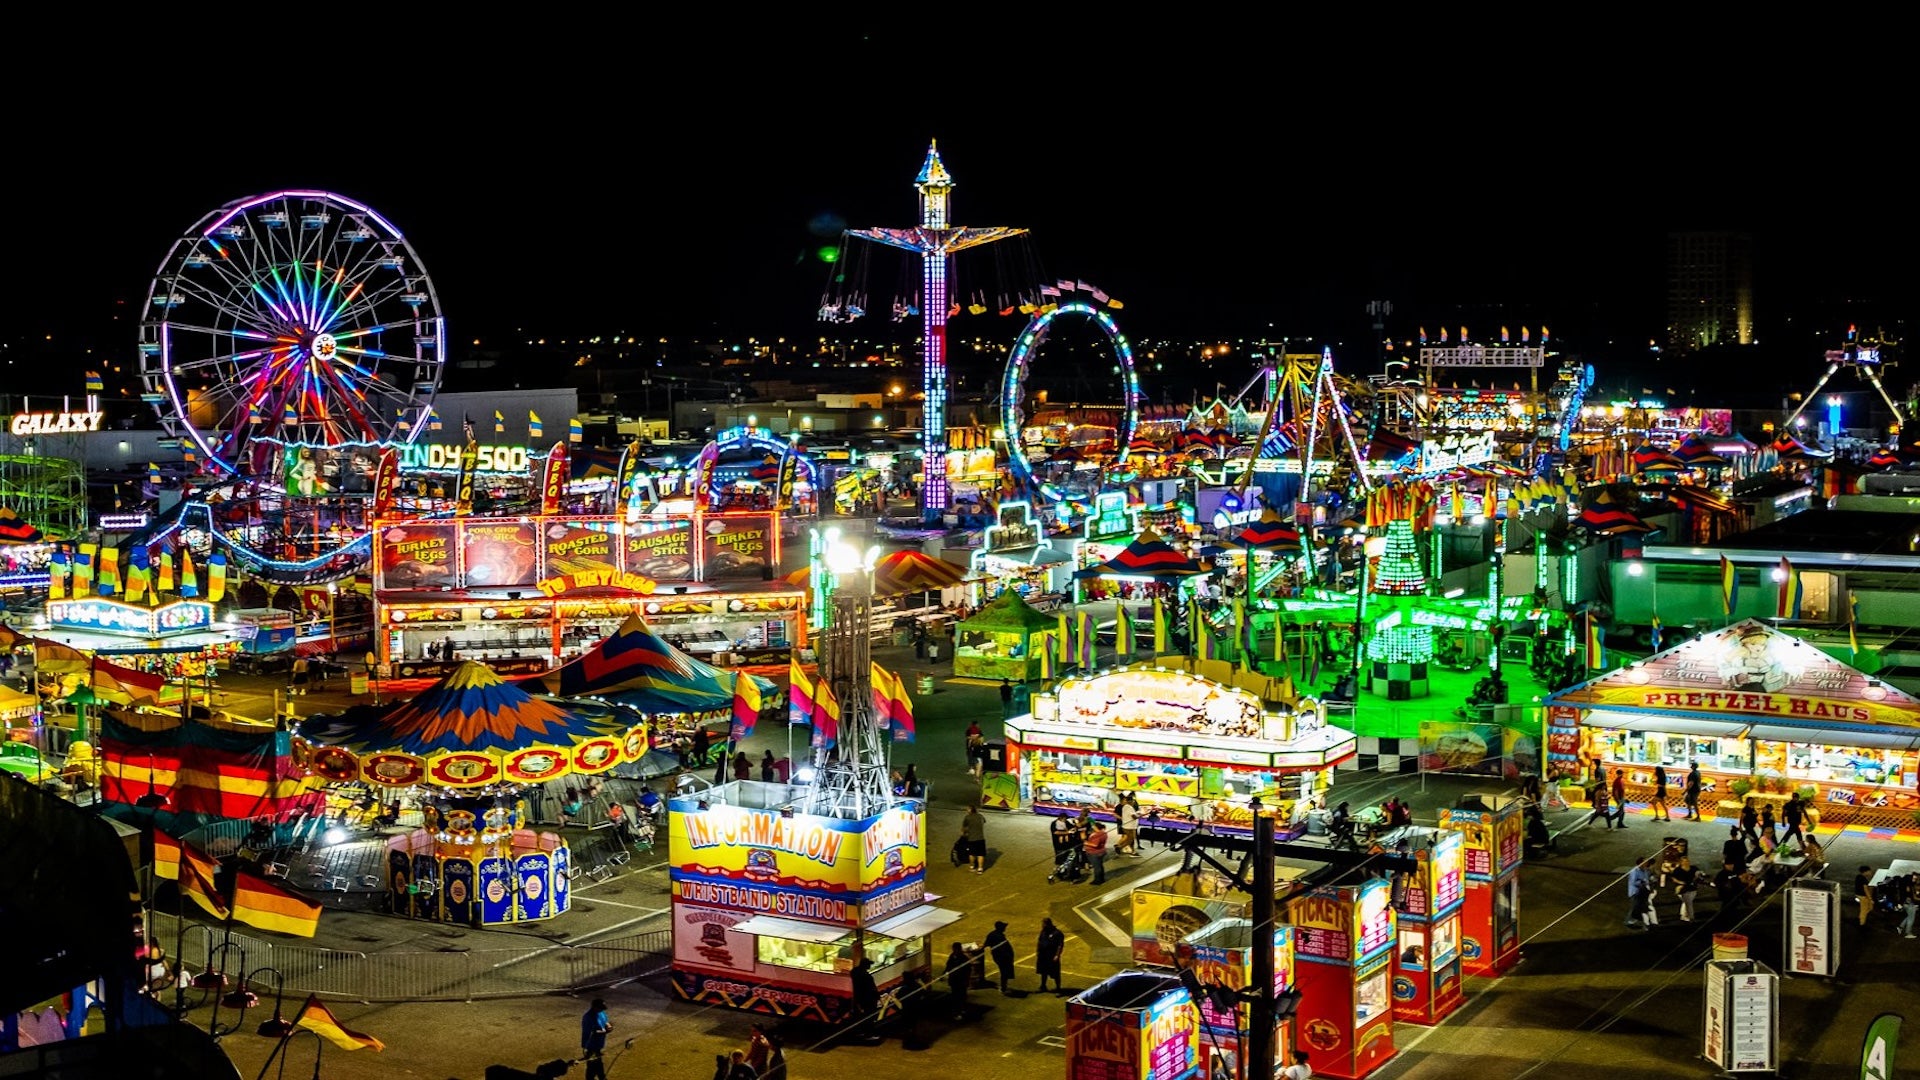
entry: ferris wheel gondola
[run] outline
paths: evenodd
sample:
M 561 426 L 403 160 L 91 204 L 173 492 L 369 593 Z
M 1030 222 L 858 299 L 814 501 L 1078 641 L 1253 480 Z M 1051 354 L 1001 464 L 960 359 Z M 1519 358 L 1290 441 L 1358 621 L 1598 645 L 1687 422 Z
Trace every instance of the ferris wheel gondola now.
M 271 475 L 264 455 L 270 448 L 408 442 L 424 427 L 444 363 L 445 327 L 436 292 L 412 246 L 390 222 L 366 205 L 327 191 L 285 190 L 238 200 L 210 213 L 173 244 L 150 285 L 141 329 L 140 358 L 144 390 L 169 432 L 196 447 L 210 468 L 224 474 Z

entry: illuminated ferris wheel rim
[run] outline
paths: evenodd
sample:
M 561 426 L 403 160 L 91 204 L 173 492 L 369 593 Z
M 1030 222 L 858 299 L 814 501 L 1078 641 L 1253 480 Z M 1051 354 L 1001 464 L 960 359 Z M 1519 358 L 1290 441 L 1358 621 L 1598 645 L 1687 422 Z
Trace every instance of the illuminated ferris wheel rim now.
M 1141 393 L 1131 346 L 1110 315 L 1085 302 L 1073 301 L 1036 313 L 1022 331 L 1014 349 L 1010 351 L 1002 385 L 1002 430 L 1007 442 L 1009 465 L 1015 476 L 1050 503 L 1066 501 L 1068 493 L 1049 483 L 1035 483 L 1031 464 L 1020 441 L 1024 417 L 1021 407 L 1027 375 L 1033 354 L 1043 345 L 1054 320 L 1067 314 L 1088 317 L 1105 334 L 1120 366 L 1124 403 L 1120 429 L 1116 436 L 1118 463 L 1125 464 L 1133 436 L 1137 428 Z
M 259 438 L 319 446 L 367 442 L 411 442 L 425 427 L 444 362 L 445 327 L 434 286 L 414 248 L 386 217 L 359 200 L 317 189 L 289 188 L 232 201 L 209 213 L 172 244 L 152 280 L 141 325 L 141 372 L 148 400 L 170 431 L 185 438 L 224 474 L 238 474 Z

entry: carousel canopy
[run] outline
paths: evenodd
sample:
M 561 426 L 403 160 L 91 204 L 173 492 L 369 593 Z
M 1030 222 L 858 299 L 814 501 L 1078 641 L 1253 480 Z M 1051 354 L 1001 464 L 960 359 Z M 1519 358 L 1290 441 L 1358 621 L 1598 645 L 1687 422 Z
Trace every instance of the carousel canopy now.
M 1260 518 L 1241 532 L 1236 539 L 1241 546 L 1262 550 L 1294 550 L 1300 546 L 1301 534 L 1297 528 L 1283 519 L 1277 512 L 1270 508 L 1263 512 Z
M 532 680 L 559 697 L 598 696 L 650 713 L 689 713 L 731 708 L 736 674 L 697 660 L 662 639 L 637 614 L 629 617 L 621 627 L 576 659 Z M 756 680 L 763 691 L 771 690 L 774 684 L 767 679 Z
M 1014 589 L 1004 589 L 997 597 L 959 625 L 962 630 L 1008 632 L 1046 630 L 1058 626 L 1057 617 L 1040 612 L 1029 604 Z
M 1143 531 L 1122 551 L 1106 562 L 1077 571 L 1074 578 L 1123 577 L 1169 579 L 1199 575 L 1206 572 L 1196 562 L 1164 541 L 1152 529 Z
M 45 537 L 39 529 L 18 516 L 12 509 L 0 505 L 0 546 L 26 545 L 45 543 Z
M 878 560 L 873 571 L 873 592 L 877 597 L 909 593 L 938 591 L 961 584 L 965 579 L 965 571 L 955 565 L 913 549 L 903 549 L 889 554 Z

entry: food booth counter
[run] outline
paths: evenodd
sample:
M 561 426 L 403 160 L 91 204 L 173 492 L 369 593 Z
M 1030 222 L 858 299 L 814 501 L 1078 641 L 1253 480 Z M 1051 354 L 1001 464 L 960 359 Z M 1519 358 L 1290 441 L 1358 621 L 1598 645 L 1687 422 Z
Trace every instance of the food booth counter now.
M 987 804 L 1007 810 L 1024 803 L 1040 814 L 1065 815 L 1087 810 L 1098 819 L 1112 821 L 1120 794 L 1135 794 L 1145 823 L 1174 828 L 1208 827 L 1216 832 L 1252 833 L 1251 799 L 1257 796 L 1276 823 L 1276 835 L 1290 839 L 1304 833 L 1308 809 L 1331 782 L 1331 768 L 1356 752 L 1354 735 L 1328 723 L 1320 703 L 1308 698 L 1268 703 L 1258 694 L 1181 671 L 1142 663 L 1060 683 L 1053 693 L 1033 695 L 1031 714 L 1006 721 L 1008 783 L 987 785 Z

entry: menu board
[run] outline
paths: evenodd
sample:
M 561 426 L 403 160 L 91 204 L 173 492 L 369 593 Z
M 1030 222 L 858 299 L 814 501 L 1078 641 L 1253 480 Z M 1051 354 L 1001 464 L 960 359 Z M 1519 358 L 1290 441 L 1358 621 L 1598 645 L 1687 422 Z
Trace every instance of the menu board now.
M 693 579 L 692 522 L 683 519 L 642 522 L 629 525 L 624 544 L 624 567 L 627 572 L 641 575 L 655 581 L 684 581 Z
M 1390 884 L 1384 879 L 1375 879 L 1358 888 L 1359 895 L 1357 907 L 1358 937 L 1356 959 L 1364 959 L 1392 945 L 1395 929 L 1394 913 L 1390 901 Z
M 380 579 L 375 587 L 384 590 L 410 590 L 452 588 L 458 585 L 455 551 L 457 528 L 453 523 L 410 523 L 383 529 L 380 534 L 377 571 Z
M 543 554 L 547 578 L 620 569 L 614 535 L 607 531 L 554 521 L 545 526 L 542 536 Z
M 465 585 L 470 588 L 514 587 L 531 585 L 536 578 L 536 526 L 518 522 L 469 522 L 462 526 L 462 537 Z
M 1146 1080 L 1179 1080 L 1192 1074 L 1198 1059 L 1198 1012 L 1194 1005 L 1183 996 L 1163 998 L 1152 1011 L 1146 1028 L 1147 1052 Z
M 1434 885 L 1433 910 L 1444 911 L 1464 900 L 1464 862 L 1461 849 L 1456 849 L 1453 857 L 1443 862 L 1437 861 L 1434 871 Z
M 1727 1067 L 1731 1071 L 1769 1070 L 1774 1067 L 1773 1003 L 1775 976 L 1763 973 L 1743 973 L 1732 978 L 1728 1025 L 1731 1060 Z
M 746 579 L 762 580 L 770 577 L 776 537 L 777 517 L 771 514 L 729 514 L 706 517 L 702 524 L 702 580 Z

